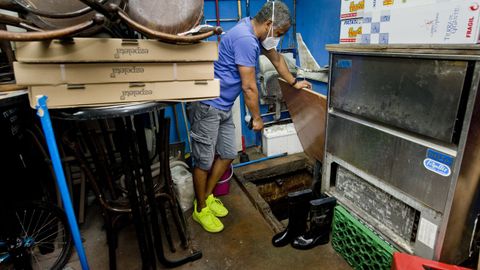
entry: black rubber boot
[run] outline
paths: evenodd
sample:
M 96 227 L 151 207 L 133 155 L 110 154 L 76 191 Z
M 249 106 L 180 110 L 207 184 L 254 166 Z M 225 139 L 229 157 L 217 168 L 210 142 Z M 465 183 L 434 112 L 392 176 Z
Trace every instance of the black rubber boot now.
M 334 208 L 336 204 L 336 198 L 332 197 L 323 198 L 310 201 L 310 227 L 308 231 L 303 235 L 299 236 L 294 239 L 291 246 L 297 249 L 307 250 L 319 245 L 327 244 L 329 241 L 330 232 L 333 218 Z
M 312 197 L 312 189 L 307 189 L 305 190 L 289 193 L 287 198 L 288 200 L 288 217 L 289 219 L 287 228 L 284 231 L 277 234 L 272 238 L 272 244 L 276 247 L 280 247 L 288 245 L 294 238 L 306 232 L 306 225 L 308 213 L 309 209 L 308 204 Z

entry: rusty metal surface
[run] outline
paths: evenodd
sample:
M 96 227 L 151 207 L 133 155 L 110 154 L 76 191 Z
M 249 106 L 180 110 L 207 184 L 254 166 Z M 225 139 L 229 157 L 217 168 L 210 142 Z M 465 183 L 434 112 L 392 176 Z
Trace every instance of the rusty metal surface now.
M 263 179 L 276 177 L 280 175 L 286 174 L 293 171 L 297 171 L 306 169 L 312 172 L 312 165 L 303 152 L 282 157 L 273 159 L 271 159 L 234 169 L 234 172 L 237 178 L 242 182 L 255 182 L 259 181 Z M 250 152 L 249 154 L 251 161 L 257 158 L 252 158 L 252 154 Z M 264 157 L 263 155 L 260 157 Z
M 417 229 L 420 213 L 413 208 L 378 188 L 370 184 L 358 176 L 344 168 L 339 166 L 336 172 L 336 182 L 335 195 L 340 201 L 345 200 L 366 212 L 379 222 L 383 223 L 406 241 L 415 241 Z
M 269 204 L 273 204 L 277 201 L 282 199 L 286 199 L 288 193 L 305 189 L 311 187 L 312 181 L 312 176 L 306 169 L 301 171 L 297 171 L 282 175 L 280 175 L 272 179 L 263 179 L 265 183 L 258 183 L 257 188 L 259 192 L 262 196 Z
M 305 153 L 311 158 L 322 161 L 324 157 L 325 127 L 326 127 L 327 103 L 326 97 L 313 91 L 307 89 L 297 90 L 282 80 L 279 80 L 283 96 L 289 111 L 299 138 Z
M 151 29 L 166 33 L 175 34 L 184 32 L 192 28 L 199 23 L 203 15 L 203 10 L 204 0 L 188 0 L 166 1 L 144 0 L 130 0 L 126 11 L 131 18 L 141 24 Z

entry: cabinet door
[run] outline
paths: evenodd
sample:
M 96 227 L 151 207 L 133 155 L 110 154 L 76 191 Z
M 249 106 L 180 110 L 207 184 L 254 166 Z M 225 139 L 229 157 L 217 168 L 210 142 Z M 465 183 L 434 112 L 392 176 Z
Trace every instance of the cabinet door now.
M 455 162 L 455 157 L 445 154 L 436 149 L 429 148 L 415 142 L 398 137 L 375 128 L 351 121 L 335 115 L 329 114 L 328 118 L 326 151 L 364 172 L 369 174 L 417 199 L 432 208 L 443 213 L 452 179 L 451 173 Z M 449 158 L 441 166 L 448 171 L 429 170 L 430 164 L 424 165 L 432 159 L 439 160 L 438 156 Z M 438 157 L 432 157 L 433 152 Z
M 469 62 L 463 61 L 366 56 L 334 55 L 333 58 L 330 106 L 342 111 L 361 116 L 367 119 L 436 139 L 449 143 L 455 143 L 456 122 L 464 120 L 459 110 L 465 86 L 469 87 L 465 81 Z

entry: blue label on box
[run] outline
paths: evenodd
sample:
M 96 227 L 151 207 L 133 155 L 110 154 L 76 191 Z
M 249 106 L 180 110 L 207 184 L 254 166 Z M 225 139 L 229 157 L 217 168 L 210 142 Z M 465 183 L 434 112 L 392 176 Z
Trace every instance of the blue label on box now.
M 362 34 L 361 39 L 361 44 L 370 44 L 371 42 L 371 34 Z
M 379 44 L 389 44 L 389 33 L 380 33 L 379 36 Z
M 380 23 L 378 22 L 374 23 L 372 23 L 371 26 L 371 32 L 372 34 L 379 33 L 380 33 Z
M 391 15 L 382 15 L 380 19 L 380 22 L 389 22 L 391 17 L 389 16 Z
M 450 167 L 452 166 L 454 161 L 454 157 L 452 157 L 446 154 L 436 151 L 432 149 L 427 149 L 426 157 L 428 158 L 444 164 Z
M 428 158 L 426 158 L 423 163 L 425 168 L 433 172 L 446 177 L 450 176 L 451 172 L 451 171 L 450 167 L 445 164 L 439 162 L 435 160 Z
M 341 59 L 337 61 L 337 68 L 346 69 L 351 68 L 352 66 L 352 60 L 346 59 Z

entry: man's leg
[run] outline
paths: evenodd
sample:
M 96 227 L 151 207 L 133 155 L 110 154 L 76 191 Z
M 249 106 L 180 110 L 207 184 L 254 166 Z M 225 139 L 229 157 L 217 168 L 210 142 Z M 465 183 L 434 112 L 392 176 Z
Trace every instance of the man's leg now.
M 216 184 L 235 158 L 237 157 L 237 153 L 235 143 L 235 126 L 233 122 L 232 111 L 223 111 L 219 112 L 220 120 L 218 131 L 216 147 L 216 153 L 218 153 L 220 157 L 214 162 L 212 170 L 209 177 L 207 181 L 206 194 L 207 198 L 211 194 L 212 194 Z
M 206 193 L 207 181 L 208 171 L 206 171 L 197 167 L 195 167 L 193 171 L 193 179 L 195 192 L 195 196 L 197 200 L 197 206 L 198 210 L 200 210 L 206 207 L 206 202 L 205 204 L 206 197 Z
M 206 194 L 206 202 L 211 211 L 218 217 L 223 217 L 228 215 L 228 210 L 224 207 L 222 202 L 212 194 L 216 184 L 220 178 L 230 165 L 237 155 L 235 144 L 235 127 L 233 123 L 232 115 L 231 111 L 227 112 L 223 111 L 219 113 L 221 117 L 216 147 L 216 151 L 220 156 L 220 158 L 216 160 L 213 166 L 212 171 L 207 181 Z
M 218 132 L 220 121 L 217 111 L 213 108 L 207 105 L 200 103 L 196 103 L 192 105 L 191 121 L 191 130 L 190 134 L 192 139 L 192 155 L 195 163 L 195 167 L 193 171 L 193 178 L 196 197 L 194 204 L 193 219 L 201 225 L 206 231 L 214 233 L 222 231 L 224 227 L 220 220 L 214 215 L 206 203 L 205 196 L 208 172 L 212 165 L 215 153 L 216 140 L 218 136 Z
M 220 123 L 220 120 L 215 110 L 209 106 L 201 103 L 193 103 L 191 109 L 190 115 L 189 115 L 191 126 L 192 150 L 192 155 L 195 163 L 195 167 L 193 171 L 193 175 L 194 187 L 197 200 L 198 210 L 200 210 L 206 206 L 205 202 L 208 172 L 211 168 L 215 153 L 216 140 L 218 136 L 218 131 Z

